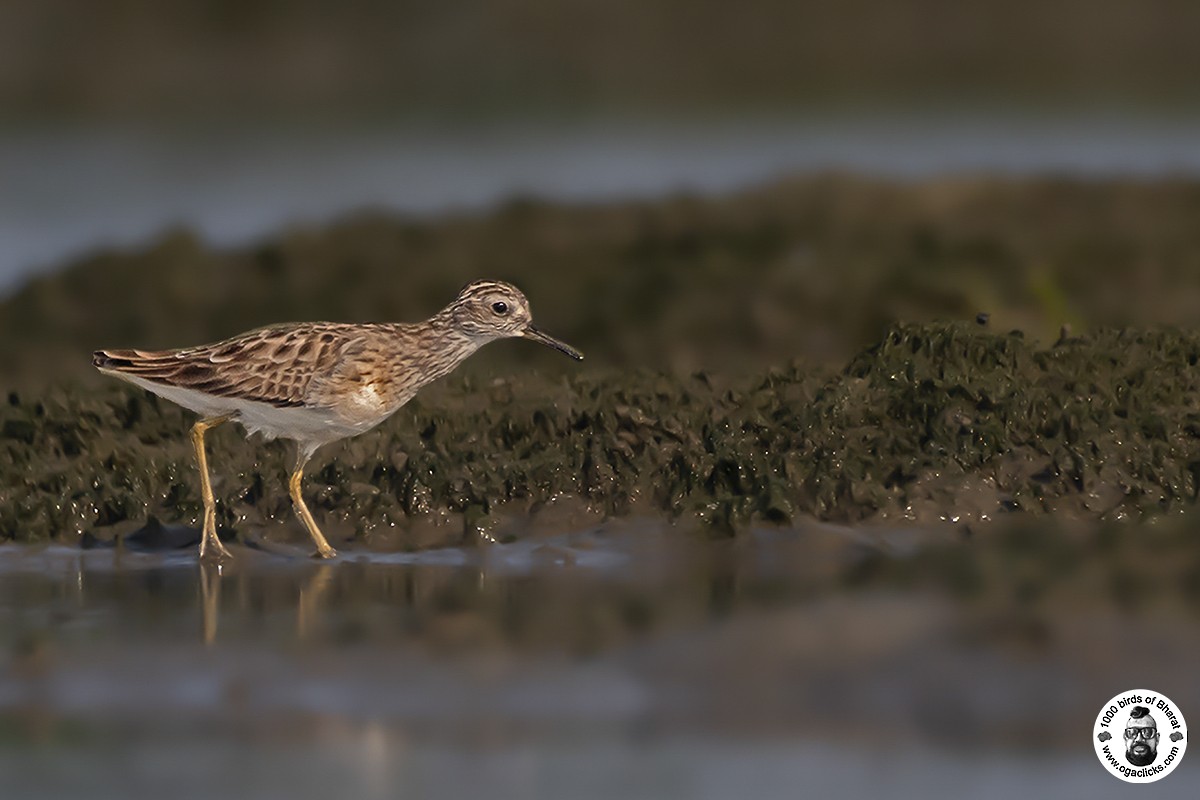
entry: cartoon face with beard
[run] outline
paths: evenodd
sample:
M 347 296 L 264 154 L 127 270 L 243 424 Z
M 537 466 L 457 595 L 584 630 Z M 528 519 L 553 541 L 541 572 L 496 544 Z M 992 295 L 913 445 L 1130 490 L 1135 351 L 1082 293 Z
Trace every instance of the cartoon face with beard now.
M 1133 766 L 1148 766 L 1156 760 L 1159 737 L 1155 720 L 1146 706 L 1135 706 L 1130 713 L 1124 733 L 1126 745 L 1126 759 Z

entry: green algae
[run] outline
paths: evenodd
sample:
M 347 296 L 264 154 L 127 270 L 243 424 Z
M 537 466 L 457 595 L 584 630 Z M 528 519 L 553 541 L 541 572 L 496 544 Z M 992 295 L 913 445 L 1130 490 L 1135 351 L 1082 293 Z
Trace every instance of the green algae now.
M 530 374 L 480 385 L 468 373 L 424 394 L 375 431 L 320 451 L 306 482 L 306 495 L 337 537 L 387 538 L 426 525 L 434 528 L 403 546 L 470 542 L 479 533 L 514 535 L 507 520 L 526 519 L 551 503 L 571 500 L 588 519 L 652 512 L 726 536 L 760 524 L 785 524 L 808 517 L 842 522 L 950 520 L 972 526 L 1013 513 L 1107 520 L 1139 519 L 1190 506 L 1196 498 L 1200 468 L 1200 407 L 1197 403 L 1200 334 L 1179 329 L 1105 330 L 1039 348 L 1018 332 L 994 333 L 974 323 L 897 324 L 838 373 L 794 364 L 746 378 L 719 380 L 702 372 L 682 378 L 651 371 L 612 373 L 600 369 L 558 378 Z M 96 391 L 60 386 L 34 397 L 12 393 L 0 410 L 0 536 L 6 539 L 70 538 L 88 531 L 119 531 L 150 516 L 195 524 L 201 505 L 188 437 L 190 414 L 143 392 L 115 383 Z M 289 452 L 280 444 L 247 443 L 228 425 L 209 436 L 221 527 L 234 530 L 289 525 L 291 514 L 283 482 Z

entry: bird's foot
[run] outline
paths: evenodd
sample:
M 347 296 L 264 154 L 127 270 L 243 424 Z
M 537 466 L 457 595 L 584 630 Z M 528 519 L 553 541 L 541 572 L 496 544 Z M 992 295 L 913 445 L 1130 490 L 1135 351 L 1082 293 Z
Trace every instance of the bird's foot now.
M 206 536 L 202 541 L 200 549 L 200 558 L 204 563 L 219 564 L 233 560 L 233 555 L 220 541 L 214 534 L 210 537 Z
M 326 548 L 320 548 L 311 554 L 309 558 L 318 559 L 332 559 L 338 556 L 337 550 L 329 546 L 324 547 Z

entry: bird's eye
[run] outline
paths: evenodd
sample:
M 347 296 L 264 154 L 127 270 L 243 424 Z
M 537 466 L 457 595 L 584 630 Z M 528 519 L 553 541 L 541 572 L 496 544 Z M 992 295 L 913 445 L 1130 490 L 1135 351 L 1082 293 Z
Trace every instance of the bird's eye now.
M 508 305 L 502 301 L 497 301 L 492 304 L 492 310 L 498 315 L 505 315 L 508 313 L 509 309 Z

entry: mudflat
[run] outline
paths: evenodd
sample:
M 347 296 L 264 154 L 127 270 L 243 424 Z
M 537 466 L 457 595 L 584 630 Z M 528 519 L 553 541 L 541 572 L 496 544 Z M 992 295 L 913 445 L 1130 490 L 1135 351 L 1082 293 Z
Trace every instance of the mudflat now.
M 0 734 L 15 742 L 0 761 L 0 786 L 9 794 L 161 796 L 186 785 L 206 796 L 234 790 L 250 775 L 303 797 L 423 784 L 526 797 L 532 777 L 551 794 L 577 794 L 579 765 L 591 765 L 594 796 L 628 793 L 611 776 L 631 776 L 646 797 L 669 785 L 721 797 L 735 774 L 770 796 L 806 787 L 929 797 L 969 781 L 999 797 L 1046 785 L 1115 796 L 1121 789 L 1092 758 L 1087 730 L 1100 704 L 1136 676 L 1189 710 L 1200 707 L 1194 674 L 1200 571 L 1195 502 L 1200 479 L 1200 268 L 1200 183 L 966 179 L 904 184 L 827 175 L 727 197 L 573 206 L 518 201 L 489 213 L 427 221 L 365 215 L 236 250 L 214 250 L 183 231 L 133 252 L 100 252 L 28 284 L 0 305 L 0 654 Z M 519 342 L 492 344 L 373 431 L 318 451 L 304 491 L 341 560 L 315 565 L 283 485 L 291 454 L 224 425 L 208 436 L 220 531 L 236 558 L 222 569 L 195 563 L 201 500 L 184 410 L 91 372 L 93 348 L 188 346 L 283 320 L 419 320 L 438 308 L 467 280 L 484 275 L 518 281 L 541 324 L 589 354 L 582 366 Z M 1161 797 L 1188 785 L 1172 775 Z

